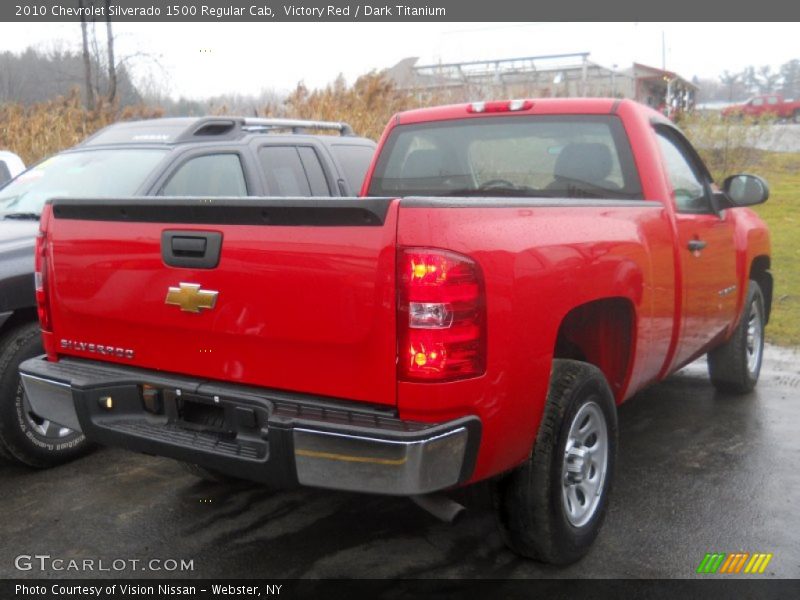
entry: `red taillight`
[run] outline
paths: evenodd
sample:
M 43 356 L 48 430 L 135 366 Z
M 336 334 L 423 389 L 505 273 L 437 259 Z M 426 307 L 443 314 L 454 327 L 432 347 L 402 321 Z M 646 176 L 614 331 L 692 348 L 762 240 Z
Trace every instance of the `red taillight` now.
M 51 330 L 51 323 L 48 290 L 49 248 L 48 236 L 46 231 L 50 213 L 50 208 L 48 204 L 43 211 L 35 246 L 35 295 L 37 306 L 38 317 L 40 322 L 41 329 L 46 332 Z
M 468 257 L 448 251 L 420 248 L 409 248 L 398 251 L 398 375 L 401 380 L 420 381 L 446 381 L 477 376 L 485 371 L 486 350 L 484 293 L 482 277 L 477 263 Z
M 532 100 L 510 100 L 506 101 L 474 102 L 467 106 L 467 110 L 471 113 L 487 113 L 510 112 L 522 111 L 531 109 L 534 104 Z

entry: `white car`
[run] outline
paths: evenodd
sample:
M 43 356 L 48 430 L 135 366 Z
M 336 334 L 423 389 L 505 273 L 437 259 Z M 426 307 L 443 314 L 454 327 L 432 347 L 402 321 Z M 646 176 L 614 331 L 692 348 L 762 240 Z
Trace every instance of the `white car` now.
M 20 157 L 13 153 L 8 151 L 0 151 L 0 187 L 4 184 L 15 177 L 25 169 L 24 163 Z

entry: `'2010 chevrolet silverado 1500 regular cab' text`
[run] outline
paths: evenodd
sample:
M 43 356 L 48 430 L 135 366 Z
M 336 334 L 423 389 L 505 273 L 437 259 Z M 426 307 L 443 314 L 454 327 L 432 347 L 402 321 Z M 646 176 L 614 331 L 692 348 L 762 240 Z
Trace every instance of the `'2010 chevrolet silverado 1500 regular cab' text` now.
M 766 182 L 752 175 L 735 175 L 717 188 L 695 151 L 676 127 L 655 112 L 633 102 L 601 99 L 554 99 L 480 103 L 423 109 L 400 114 L 388 124 L 358 199 L 53 199 L 43 213 L 37 249 L 37 296 L 46 356 L 25 361 L 20 370 L 32 406 L 39 413 L 100 443 L 175 458 L 206 475 L 225 475 L 284 485 L 301 485 L 415 497 L 421 504 L 444 500 L 436 492 L 491 479 L 499 528 L 510 547 L 523 555 L 562 565 L 582 557 L 596 536 L 607 508 L 617 446 L 616 404 L 707 352 L 712 383 L 730 393 L 748 393 L 758 379 L 772 292 L 768 230 L 747 206 L 767 199 Z

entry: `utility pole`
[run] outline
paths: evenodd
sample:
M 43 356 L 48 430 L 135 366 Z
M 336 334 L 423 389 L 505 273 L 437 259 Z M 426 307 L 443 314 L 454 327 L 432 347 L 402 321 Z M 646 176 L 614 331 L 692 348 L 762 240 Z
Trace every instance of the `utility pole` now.
M 666 55 L 665 36 L 665 32 L 666 31 L 662 30 L 662 70 L 666 70 Z
M 612 65 L 611 80 L 612 93 L 612 97 L 616 97 L 616 80 L 615 82 L 616 75 L 616 71 L 618 67 L 616 63 Z

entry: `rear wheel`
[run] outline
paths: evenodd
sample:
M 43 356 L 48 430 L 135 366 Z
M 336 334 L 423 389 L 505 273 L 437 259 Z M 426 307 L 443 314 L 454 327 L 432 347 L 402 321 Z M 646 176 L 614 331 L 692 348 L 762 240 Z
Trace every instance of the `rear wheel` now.
M 758 381 L 763 357 L 765 319 L 764 298 L 760 287 L 756 281 L 750 280 L 748 291 L 741 320 L 730 339 L 723 345 L 708 353 L 708 366 L 710 378 L 714 386 L 720 391 L 737 394 L 743 394 L 752 391 Z
M 511 549 L 523 556 L 555 564 L 571 564 L 584 556 L 597 536 L 605 516 L 614 469 L 617 445 L 617 417 L 613 395 L 601 371 L 588 363 L 570 360 L 554 360 L 546 408 L 531 457 L 521 466 L 494 483 L 494 497 L 497 520 L 502 536 Z
M 7 459 L 35 468 L 44 468 L 66 463 L 87 453 L 92 447 L 83 434 L 54 423 L 35 414 L 32 410 L 18 374 L 19 363 L 42 353 L 41 336 L 38 323 L 26 323 L 11 330 L 0 339 L 0 454 Z
M 800 123 L 800 109 L 796 109 L 793 114 L 793 118 L 792 119 L 794 123 Z

